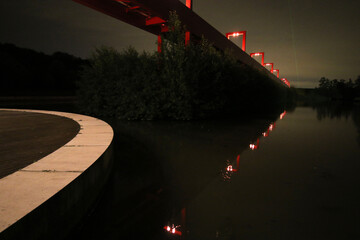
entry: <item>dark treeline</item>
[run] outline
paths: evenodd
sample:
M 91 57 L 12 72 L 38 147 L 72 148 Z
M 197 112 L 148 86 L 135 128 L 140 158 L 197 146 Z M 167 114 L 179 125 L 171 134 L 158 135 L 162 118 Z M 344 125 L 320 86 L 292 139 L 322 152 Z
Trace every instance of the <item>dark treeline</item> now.
M 343 79 L 339 80 L 335 79 L 334 80 L 330 80 L 324 77 L 322 77 L 319 81 L 319 87 L 315 89 L 317 93 L 325 97 L 330 100 L 335 100 L 352 101 L 356 98 L 360 98 L 360 77 L 359 75 L 355 81 L 352 81 L 350 78 L 347 82 Z
M 133 47 L 121 52 L 108 47 L 103 47 L 96 50 L 90 60 L 90 65 L 83 70 L 79 87 L 79 98 L 80 108 L 87 114 L 98 116 L 137 120 L 164 119 L 190 119 L 211 118 L 235 116 L 244 116 L 248 113 L 255 114 L 271 113 L 283 110 L 293 91 L 280 82 L 270 80 L 266 75 L 238 62 L 231 54 L 223 53 L 218 51 L 203 38 L 199 44 L 184 45 L 184 29 L 176 15 L 172 13 L 169 20 L 169 32 L 163 37 L 161 53 L 138 53 Z
M 0 44 L 0 96 L 74 96 L 76 93 L 76 82 L 78 78 L 78 74 L 80 67 L 88 61 L 86 61 L 65 53 L 59 52 L 49 55 L 32 50 L 18 47 L 12 44 Z

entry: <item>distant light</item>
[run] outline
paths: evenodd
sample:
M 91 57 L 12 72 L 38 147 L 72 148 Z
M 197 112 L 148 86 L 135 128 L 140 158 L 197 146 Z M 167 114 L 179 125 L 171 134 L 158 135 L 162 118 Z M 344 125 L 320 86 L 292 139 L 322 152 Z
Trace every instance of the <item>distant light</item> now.
M 229 165 L 227 168 L 228 173 L 229 172 L 232 172 L 233 170 L 232 165 Z
M 284 111 L 284 112 L 280 114 L 280 119 L 284 119 L 282 118 L 286 115 L 286 111 Z

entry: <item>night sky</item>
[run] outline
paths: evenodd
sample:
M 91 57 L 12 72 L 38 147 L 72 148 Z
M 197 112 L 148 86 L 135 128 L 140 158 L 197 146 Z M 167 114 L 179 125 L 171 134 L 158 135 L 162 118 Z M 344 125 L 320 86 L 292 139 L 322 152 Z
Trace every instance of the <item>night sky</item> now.
M 360 73 L 360 1 L 354 0 L 335 1 L 331 0 L 275 0 L 271 1 L 267 0 L 193 0 L 193 10 L 222 33 L 247 30 L 247 52 L 265 51 L 265 62 L 274 62 L 274 68 L 280 68 L 280 77 L 286 77 L 295 87 L 315 87 L 321 77 L 342 79 L 356 78 Z M 70 0 L 23 0 L 11 1 L 1 0 L 0 5 L 0 43 L 12 43 L 20 47 L 29 48 L 51 54 L 56 51 L 61 51 L 85 58 L 90 56 L 95 47 L 103 45 L 114 47 L 120 51 L 130 45 L 134 46 L 137 50 L 156 51 L 156 36 L 74 2 Z M 240 38 L 238 44 L 241 45 Z

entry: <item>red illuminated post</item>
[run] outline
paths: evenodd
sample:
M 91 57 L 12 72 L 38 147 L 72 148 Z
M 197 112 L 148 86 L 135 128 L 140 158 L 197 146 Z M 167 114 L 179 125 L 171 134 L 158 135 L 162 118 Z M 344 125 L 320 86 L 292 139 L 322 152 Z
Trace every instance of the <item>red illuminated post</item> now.
M 280 114 L 280 119 L 283 119 L 286 114 L 286 111 L 284 111 L 284 112 Z
M 185 46 L 187 46 L 189 44 L 190 40 L 190 32 L 188 31 L 186 31 L 185 36 Z
M 268 127 L 267 131 L 262 134 L 264 137 L 268 137 L 269 135 L 269 129 Z
M 262 56 L 262 60 L 261 63 L 263 67 L 264 65 L 264 52 L 258 52 L 254 53 L 250 53 L 250 57 L 258 56 Z
M 159 54 L 160 52 L 161 54 L 161 48 L 162 42 L 161 35 L 158 35 L 158 50 L 157 48 Z
M 269 130 L 272 131 L 275 129 L 276 123 L 275 122 L 269 125 Z
M 185 34 L 185 46 L 187 46 L 189 44 L 190 40 L 190 33 L 188 30 Z M 186 7 L 187 7 L 192 10 L 192 0 L 186 0 Z
M 192 0 L 186 0 L 186 6 L 191 9 L 192 9 Z
M 290 89 L 290 82 L 285 78 L 280 79 L 285 83 L 283 84 L 286 84 Z
M 239 32 L 234 32 L 226 33 L 226 36 L 229 40 L 230 38 L 231 37 L 235 37 L 242 36 L 242 50 L 245 51 L 246 47 L 246 31 L 237 31 Z
M 270 72 L 273 73 L 273 63 L 265 63 L 264 66 L 271 66 L 271 68 Z
M 279 78 L 279 69 L 273 69 L 273 73 L 276 72 L 277 72 L 277 78 Z

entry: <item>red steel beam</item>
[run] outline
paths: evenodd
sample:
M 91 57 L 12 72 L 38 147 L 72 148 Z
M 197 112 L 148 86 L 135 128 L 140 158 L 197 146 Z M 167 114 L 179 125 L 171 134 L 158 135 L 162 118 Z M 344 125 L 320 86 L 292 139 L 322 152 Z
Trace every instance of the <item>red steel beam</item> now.
M 146 19 L 145 25 L 147 26 L 152 25 L 165 23 L 166 21 L 164 19 L 154 16 L 156 17 L 153 17 Z
M 113 17 L 127 23 L 156 35 L 159 35 L 167 27 L 160 24 L 156 24 L 146 25 L 146 20 L 154 17 L 158 17 L 166 21 L 168 20 L 170 11 L 175 11 L 179 17 L 180 21 L 185 25 L 187 30 L 191 33 L 191 40 L 194 36 L 194 41 L 201 38 L 203 36 L 211 42 L 216 48 L 224 51 L 229 49 L 239 61 L 249 66 L 262 72 L 275 81 L 279 82 L 279 79 L 268 71 L 258 62 L 247 54 L 235 44 L 230 41 L 221 33 L 181 2 L 177 0 L 72 0 L 74 1 Z M 125 5 L 140 6 L 140 9 L 126 12 L 129 7 Z M 141 10 L 145 11 L 148 14 L 141 14 Z

